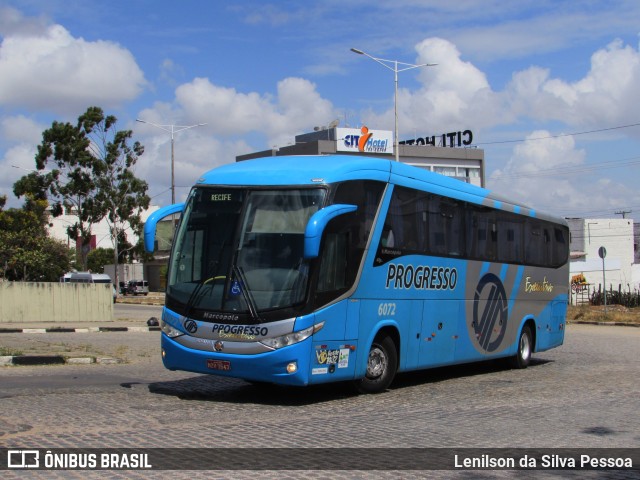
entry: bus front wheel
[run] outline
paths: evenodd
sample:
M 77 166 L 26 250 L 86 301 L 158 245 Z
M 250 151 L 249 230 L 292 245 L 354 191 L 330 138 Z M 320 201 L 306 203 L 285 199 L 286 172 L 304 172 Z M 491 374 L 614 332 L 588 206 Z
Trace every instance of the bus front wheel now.
M 530 363 L 533 347 L 533 340 L 531 330 L 529 325 L 524 325 L 520 334 L 518 344 L 516 355 L 511 358 L 511 366 L 514 368 L 522 369 L 527 367 Z
M 366 372 L 365 377 L 360 380 L 356 383 L 357 390 L 362 393 L 378 393 L 386 390 L 393 380 L 397 370 L 398 363 L 396 346 L 392 338 L 387 335 L 375 338 L 372 344 L 368 355 Z

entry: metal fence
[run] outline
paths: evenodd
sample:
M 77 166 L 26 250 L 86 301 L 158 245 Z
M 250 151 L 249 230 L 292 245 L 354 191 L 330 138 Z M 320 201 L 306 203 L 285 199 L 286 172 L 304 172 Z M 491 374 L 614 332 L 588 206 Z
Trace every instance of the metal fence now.
M 588 284 L 571 284 L 570 300 L 572 305 L 582 305 L 587 304 L 596 306 L 600 305 L 604 305 L 605 293 L 602 284 Z M 640 307 L 640 290 L 636 287 L 632 288 L 628 283 L 625 289 L 620 283 L 615 290 L 614 285 L 609 285 L 606 291 L 606 301 L 607 305 L 621 305 L 629 308 Z

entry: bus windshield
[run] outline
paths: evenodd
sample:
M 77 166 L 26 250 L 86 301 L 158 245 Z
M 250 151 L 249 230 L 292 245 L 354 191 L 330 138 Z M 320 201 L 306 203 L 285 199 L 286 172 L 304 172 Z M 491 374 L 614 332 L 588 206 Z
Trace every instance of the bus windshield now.
M 308 282 L 308 263 L 303 257 L 305 227 L 310 217 L 323 206 L 327 191 L 322 188 L 264 190 L 254 189 L 198 187 L 191 192 L 176 236 L 168 278 L 167 297 L 177 311 L 185 315 L 208 319 L 222 318 L 218 314 L 250 314 L 255 320 L 257 312 L 290 307 L 304 301 Z

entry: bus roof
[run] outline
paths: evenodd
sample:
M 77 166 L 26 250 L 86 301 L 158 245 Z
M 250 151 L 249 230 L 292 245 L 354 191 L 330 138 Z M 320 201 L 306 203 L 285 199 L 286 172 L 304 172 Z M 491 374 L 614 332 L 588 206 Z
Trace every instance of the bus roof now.
M 388 182 L 390 170 L 390 162 L 382 159 L 369 157 L 344 155 L 301 155 L 294 156 L 264 157 L 225 165 L 214 169 L 208 172 L 200 179 L 198 183 L 225 185 L 276 185 L 280 186 L 328 184 L 349 179 L 377 179 Z
M 562 223 L 567 223 L 562 219 L 554 216 L 542 214 L 527 206 L 513 202 L 484 188 L 469 184 L 459 180 L 399 162 L 373 157 L 336 154 L 338 155 L 308 155 L 265 157 L 224 165 L 205 173 L 197 182 L 201 185 L 247 186 L 288 186 L 325 185 L 346 180 L 376 180 L 405 186 L 444 195 L 461 200 L 484 205 L 529 216 L 543 218 Z

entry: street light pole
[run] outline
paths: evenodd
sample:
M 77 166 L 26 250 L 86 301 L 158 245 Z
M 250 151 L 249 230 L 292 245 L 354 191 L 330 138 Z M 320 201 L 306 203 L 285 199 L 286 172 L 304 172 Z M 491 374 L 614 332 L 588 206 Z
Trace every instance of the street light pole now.
M 171 204 L 176 204 L 175 197 L 174 155 L 174 137 L 176 133 L 192 128 L 206 125 L 206 123 L 195 124 L 191 125 L 165 125 L 157 124 L 139 119 L 135 119 L 138 122 L 151 125 L 171 134 Z M 171 239 L 173 239 L 175 231 L 175 217 L 173 213 L 171 216 Z
M 136 119 L 136 121 L 141 123 L 148 124 L 154 126 L 171 134 L 171 196 L 172 194 L 171 203 L 175 205 L 175 186 L 174 163 L 174 138 L 175 134 L 181 131 L 196 127 L 203 126 L 207 123 L 203 123 L 191 125 L 163 125 L 157 124 L 139 119 Z
M 395 126 L 394 135 L 395 139 L 394 143 L 395 157 L 395 161 L 399 161 L 399 142 L 398 119 L 398 73 L 404 71 L 417 68 L 438 65 L 433 63 L 413 64 L 407 63 L 375 57 L 361 50 L 354 48 L 350 48 L 351 51 L 357 54 L 366 56 L 390 70 L 394 72 L 394 108 Z M 398 68 L 398 64 L 404 66 L 403 68 Z

